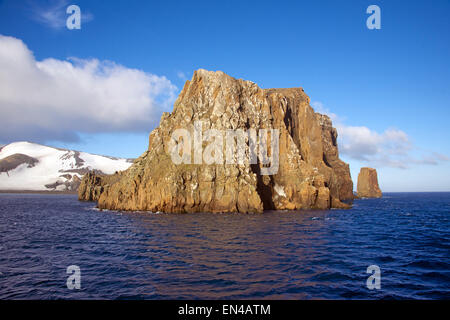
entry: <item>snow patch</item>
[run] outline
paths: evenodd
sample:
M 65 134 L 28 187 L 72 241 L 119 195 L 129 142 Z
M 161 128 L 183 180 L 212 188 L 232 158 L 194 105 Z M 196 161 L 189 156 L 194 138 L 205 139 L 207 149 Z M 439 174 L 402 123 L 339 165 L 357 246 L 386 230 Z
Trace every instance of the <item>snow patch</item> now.
M 30 168 L 27 164 L 22 164 L 12 170 L 0 174 L 0 190 L 53 190 L 53 188 L 47 188 L 46 185 L 52 185 L 59 181 L 62 183 L 70 182 L 70 178 L 77 177 L 81 179 L 85 171 L 90 170 L 97 170 L 107 174 L 112 174 L 117 171 L 122 171 L 128 169 L 132 164 L 129 159 L 113 158 L 76 151 L 60 149 L 27 142 L 16 142 L 5 146 L 0 149 L 0 160 L 12 155 L 20 153 L 36 159 L 39 161 L 35 166 Z M 53 187 L 57 190 L 66 190 L 66 185 L 60 185 Z M 65 177 L 61 176 L 69 175 Z

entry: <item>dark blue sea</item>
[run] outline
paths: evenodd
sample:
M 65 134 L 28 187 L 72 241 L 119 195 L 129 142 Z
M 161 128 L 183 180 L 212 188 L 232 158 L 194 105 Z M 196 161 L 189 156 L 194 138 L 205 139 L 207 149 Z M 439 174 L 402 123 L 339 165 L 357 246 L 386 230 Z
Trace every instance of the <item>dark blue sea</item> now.
M 164 214 L 131 212 L 98 211 L 93 203 L 77 201 L 76 195 L 0 194 L 0 299 L 309 299 L 450 299 L 450 193 L 386 193 L 382 199 L 364 199 L 355 201 L 351 210 L 309 211 L 274 211 L 261 214 Z M 80 289 L 69 290 L 66 285 L 67 267 L 72 265 L 80 266 Z M 371 264 L 380 267 L 380 289 L 369 290 L 366 285 L 367 269 Z

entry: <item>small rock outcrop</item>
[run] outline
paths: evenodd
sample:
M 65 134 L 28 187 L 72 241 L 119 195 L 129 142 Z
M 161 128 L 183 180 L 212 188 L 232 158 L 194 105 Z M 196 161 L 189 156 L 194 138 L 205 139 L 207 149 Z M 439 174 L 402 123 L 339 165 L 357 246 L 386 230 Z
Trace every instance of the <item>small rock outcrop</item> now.
M 114 183 L 119 181 L 122 175 L 122 172 L 117 172 L 112 175 L 107 175 L 97 172 L 94 170 L 85 174 L 79 185 L 78 190 L 79 199 L 86 201 L 98 201 L 100 196 L 104 190 Z
M 176 102 L 172 113 L 163 113 L 159 126 L 150 134 L 148 150 L 134 162 L 130 168 L 122 173 L 110 176 L 85 175 L 79 189 L 79 200 L 97 200 L 99 208 L 116 210 L 178 212 L 259 212 L 270 209 L 277 210 L 345 208 L 350 206 L 344 202 L 353 199 L 353 186 L 348 165 L 338 158 L 337 133 L 328 116 L 313 112 L 309 98 L 301 88 L 277 89 L 262 89 L 252 82 L 233 78 L 220 71 L 196 70 L 191 81 L 186 82 Z M 217 138 L 211 132 L 222 133 L 229 131 L 246 133 L 245 146 L 242 150 L 245 160 L 228 163 L 226 159 L 215 156 L 228 148 L 228 142 L 215 143 L 212 153 L 209 143 Z M 269 164 L 258 157 L 258 162 L 251 161 L 250 131 L 260 132 L 278 129 L 279 144 L 277 148 L 273 145 L 275 130 L 266 136 L 268 146 L 267 156 L 272 158 Z M 184 144 L 180 150 L 191 162 L 175 163 L 172 158 L 173 136 L 177 129 L 188 130 L 190 136 L 202 135 L 200 145 Z M 207 150 L 217 160 L 213 163 L 196 163 L 195 159 L 204 160 Z M 273 165 L 275 149 L 279 157 L 274 174 L 265 174 L 266 170 Z M 231 160 L 236 160 L 236 153 Z
M 360 198 L 382 198 L 382 193 L 379 187 L 378 182 L 377 173 L 376 169 L 366 167 L 362 167 L 358 175 L 357 188 L 357 196 Z

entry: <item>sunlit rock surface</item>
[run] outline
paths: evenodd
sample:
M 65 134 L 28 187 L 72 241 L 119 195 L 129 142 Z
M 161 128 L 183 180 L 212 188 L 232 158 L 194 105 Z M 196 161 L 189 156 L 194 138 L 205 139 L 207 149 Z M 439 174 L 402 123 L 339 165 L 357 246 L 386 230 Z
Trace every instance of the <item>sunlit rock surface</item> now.
M 382 198 L 382 193 L 379 187 L 378 182 L 377 173 L 376 169 L 366 167 L 362 167 L 358 176 L 357 187 L 357 196 L 361 198 Z

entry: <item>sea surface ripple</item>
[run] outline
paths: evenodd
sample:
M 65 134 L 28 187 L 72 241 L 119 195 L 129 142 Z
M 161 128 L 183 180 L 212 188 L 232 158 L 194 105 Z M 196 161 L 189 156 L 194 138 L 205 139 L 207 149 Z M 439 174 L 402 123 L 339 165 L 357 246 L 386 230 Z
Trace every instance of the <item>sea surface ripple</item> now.
M 352 209 L 321 211 L 269 211 L 262 214 L 161 214 L 141 212 L 96 211 L 94 203 L 80 202 L 72 195 L 0 194 L 0 299 L 450 299 L 450 193 L 386 193 L 382 199 L 366 199 L 356 200 Z M 372 264 L 381 268 L 381 289 L 370 290 L 366 287 L 367 269 Z M 67 275 L 66 270 L 72 264 L 81 268 L 81 289 L 69 290 L 66 285 Z

